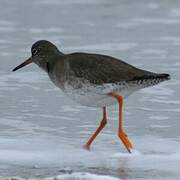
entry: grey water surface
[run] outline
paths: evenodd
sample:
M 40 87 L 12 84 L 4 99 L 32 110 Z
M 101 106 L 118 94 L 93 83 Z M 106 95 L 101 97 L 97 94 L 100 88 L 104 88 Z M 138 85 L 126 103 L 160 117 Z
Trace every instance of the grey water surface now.
M 15 176 L 27 178 L 34 177 L 47 177 L 62 175 L 60 179 L 64 179 L 64 174 L 79 173 L 89 173 L 88 177 L 83 178 L 96 179 L 115 178 L 124 180 L 139 179 L 175 180 L 180 179 L 180 72 L 180 0 L 141 0 L 137 1 L 125 0 L 35 0 L 28 1 L 22 0 L 0 0 L 0 176 L 6 177 Z M 133 154 L 128 154 L 117 137 L 118 117 L 118 106 L 108 107 L 108 125 L 94 143 L 91 152 L 85 151 L 82 146 L 101 120 L 101 109 L 91 108 L 81 106 L 65 96 L 62 92 L 51 83 L 46 74 L 33 64 L 16 72 L 10 72 L 14 67 L 30 56 L 30 46 L 38 39 L 44 39 L 52 41 L 65 53 L 77 51 L 101 53 L 111 55 L 122 59 L 138 67 L 157 72 L 170 73 L 173 80 L 165 82 L 158 86 L 142 90 L 132 95 L 125 101 L 124 114 L 124 125 L 127 132 L 134 145 Z M 74 179 L 81 179 L 81 175 L 75 174 Z

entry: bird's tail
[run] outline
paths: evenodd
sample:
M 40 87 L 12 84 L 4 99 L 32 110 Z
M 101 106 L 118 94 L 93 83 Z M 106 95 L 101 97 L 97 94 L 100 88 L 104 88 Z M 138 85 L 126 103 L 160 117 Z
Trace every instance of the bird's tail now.
M 157 78 L 163 81 L 166 80 L 170 80 L 171 78 L 169 74 L 158 74 L 154 77 Z
M 140 77 L 136 77 L 132 80 L 131 81 L 132 84 L 137 84 L 143 88 L 146 87 L 155 85 L 160 83 L 161 82 L 168 80 L 170 80 L 170 75 L 168 74 L 159 74 L 153 73 L 153 74 L 141 76 Z

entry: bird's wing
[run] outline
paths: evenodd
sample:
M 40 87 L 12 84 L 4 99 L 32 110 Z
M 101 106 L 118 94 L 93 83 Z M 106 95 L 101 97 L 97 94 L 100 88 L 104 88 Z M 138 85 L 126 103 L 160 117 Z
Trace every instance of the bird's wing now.
M 109 56 L 96 54 L 80 53 L 75 53 L 68 55 L 65 59 L 65 61 L 67 61 L 69 65 L 69 69 L 74 76 L 80 78 L 87 80 L 92 83 L 99 84 L 99 85 L 105 83 L 116 83 L 122 81 L 128 81 L 145 76 L 146 75 L 151 75 L 155 74 L 153 73 L 139 69 L 120 60 Z

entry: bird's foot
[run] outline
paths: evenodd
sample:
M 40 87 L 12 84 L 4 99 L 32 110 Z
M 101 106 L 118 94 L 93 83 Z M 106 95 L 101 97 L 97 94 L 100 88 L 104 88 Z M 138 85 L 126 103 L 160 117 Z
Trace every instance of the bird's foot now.
M 122 130 L 118 133 L 118 135 L 124 145 L 128 151 L 130 154 L 133 147 L 132 144 L 128 138 L 127 134 Z
M 89 151 L 90 151 L 90 146 L 86 144 L 82 147 L 86 150 Z

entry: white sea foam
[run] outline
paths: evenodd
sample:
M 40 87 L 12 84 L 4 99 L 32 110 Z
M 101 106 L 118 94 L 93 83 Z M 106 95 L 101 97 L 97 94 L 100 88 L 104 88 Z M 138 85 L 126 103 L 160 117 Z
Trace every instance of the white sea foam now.
M 67 174 L 56 176 L 56 179 L 59 180 L 71 180 L 69 179 L 78 180 L 119 180 L 121 179 L 110 176 L 100 175 L 88 173 L 82 172 L 78 173 Z M 53 178 L 48 178 L 45 180 L 53 180 Z
M 41 178 L 43 180 L 120 180 L 120 178 L 116 178 L 111 176 L 103 175 L 94 174 L 85 172 L 75 172 L 73 173 L 64 174 L 60 175 L 51 177 Z M 1 175 L 0 179 L 4 180 L 8 179 L 25 180 L 39 180 L 39 178 L 29 178 L 13 177 L 2 177 Z

